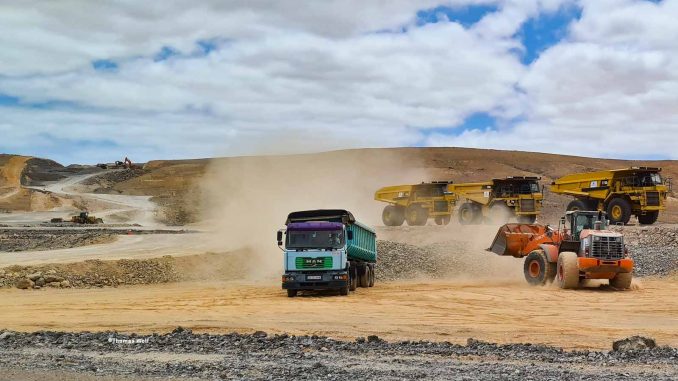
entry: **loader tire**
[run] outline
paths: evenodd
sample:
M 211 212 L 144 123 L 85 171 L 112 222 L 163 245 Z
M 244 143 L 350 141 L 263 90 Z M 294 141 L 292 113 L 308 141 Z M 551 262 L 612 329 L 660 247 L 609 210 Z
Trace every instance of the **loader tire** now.
M 520 223 L 527 224 L 533 224 L 536 222 L 537 216 L 538 215 L 522 215 L 517 217 L 517 221 Z
M 449 215 L 445 216 L 436 216 L 435 219 L 435 223 L 438 225 L 448 225 L 451 219 L 451 216 Z
M 569 203 L 566 209 L 568 211 L 585 211 L 592 210 L 588 204 L 588 203 L 584 201 L 579 199 L 575 199 Z
M 616 225 L 621 224 L 626 225 L 630 220 L 632 212 L 632 208 L 630 204 L 626 199 L 622 198 L 614 198 L 608 203 L 606 211 L 609 220 L 612 225 Z
M 657 220 L 659 215 L 659 211 L 651 211 L 645 213 L 647 214 L 643 215 L 637 215 L 639 224 L 644 225 L 649 225 L 654 224 Z
M 418 204 L 412 204 L 406 208 L 405 213 L 405 219 L 409 226 L 421 226 L 425 225 L 428 219 L 428 210 Z
M 369 286 L 369 270 L 368 266 L 364 265 L 366 266 L 360 266 L 357 268 L 358 276 L 358 286 L 364 288 L 370 287 Z
M 553 281 L 556 273 L 556 265 L 548 262 L 547 258 L 544 252 L 540 250 L 534 250 L 526 258 L 524 264 L 524 275 L 528 284 L 535 286 L 542 286 Z
M 405 220 L 405 212 L 403 206 L 391 205 L 387 205 L 384 209 L 382 213 L 382 220 L 385 226 L 401 226 Z
M 573 252 L 564 252 L 559 255 L 557 265 L 557 274 L 556 278 L 558 282 L 559 287 L 563 289 L 576 289 L 579 285 L 579 271 L 577 254 Z
M 620 289 L 628 289 L 631 287 L 632 279 L 632 273 L 619 273 L 612 279 L 610 279 L 609 283 L 613 288 Z
M 467 202 L 467 203 L 462 204 L 459 210 L 459 221 L 461 225 L 467 225 L 478 224 L 482 217 L 480 210 L 471 203 Z

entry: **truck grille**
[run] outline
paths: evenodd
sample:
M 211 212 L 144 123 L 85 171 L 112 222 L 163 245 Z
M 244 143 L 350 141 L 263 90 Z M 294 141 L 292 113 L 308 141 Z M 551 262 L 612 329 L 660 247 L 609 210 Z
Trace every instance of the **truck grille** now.
M 594 240 L 592 244 L 591 257 L 602 259 L 613 260 L 622 259 L 624 255 L 624 250 L 622 241 L 617 237 L 600 237 L 600 240 L 596 241 Z
M 647 206 L 659 206 L 660 204 L 660 199 L 659 192 L 646 192 L 646 202 Z
M 520 200 L 520 211 L 523 212 L 534 212 L 535 210 L 535 200 L 533 199 L 524 199 Z
M 434 211 L 437 212 L 447 212 L 448 210 L 448 202 L 446 201 L 435 201 L 434 204 Z

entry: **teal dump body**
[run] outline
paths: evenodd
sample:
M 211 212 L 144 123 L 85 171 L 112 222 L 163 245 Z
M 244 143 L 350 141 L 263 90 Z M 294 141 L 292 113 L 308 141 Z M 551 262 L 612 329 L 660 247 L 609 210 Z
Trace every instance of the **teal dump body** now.
M 351 260 L 357 260 L 372 263 L 376 263 L 377 258 L 376 241 L 376 235 L 374 231 L 368 227 L 358 222 L 353 223 L 348 225 L 346 229 L 353 232 L 353 239 L 348 241 L 347 248 L 348 258 Z

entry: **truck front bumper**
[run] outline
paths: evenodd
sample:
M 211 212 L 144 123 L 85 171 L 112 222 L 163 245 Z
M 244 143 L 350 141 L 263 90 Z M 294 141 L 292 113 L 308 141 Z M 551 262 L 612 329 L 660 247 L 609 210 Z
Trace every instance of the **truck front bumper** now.
M 287 273 L 283 275 L 282 288 L 286 290 L 338 290 L 347 287 L 349 282 L 348 273 L 344 271 L 338 271 L 336 272 L 308 273 Z

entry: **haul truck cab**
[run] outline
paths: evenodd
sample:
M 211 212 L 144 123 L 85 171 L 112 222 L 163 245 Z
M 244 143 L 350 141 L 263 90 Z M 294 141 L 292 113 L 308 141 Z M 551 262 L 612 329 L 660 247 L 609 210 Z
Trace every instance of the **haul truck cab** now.
M 353 215 L 345 210 L 313 210 L 289 213 L 286 223 L 286 228 L 277 232 L 277 243 L 284 251 L 284 273 L 282 277 L 282 288 L 287 290 L 288 297 L 295 297 L 299 291 L 308 290 L 337 290 L 342 295 L 347 295 L 358 287 L 374 287 L 377 254 L 376 249 L 376 234 L 371 228 L 356 221 Z

